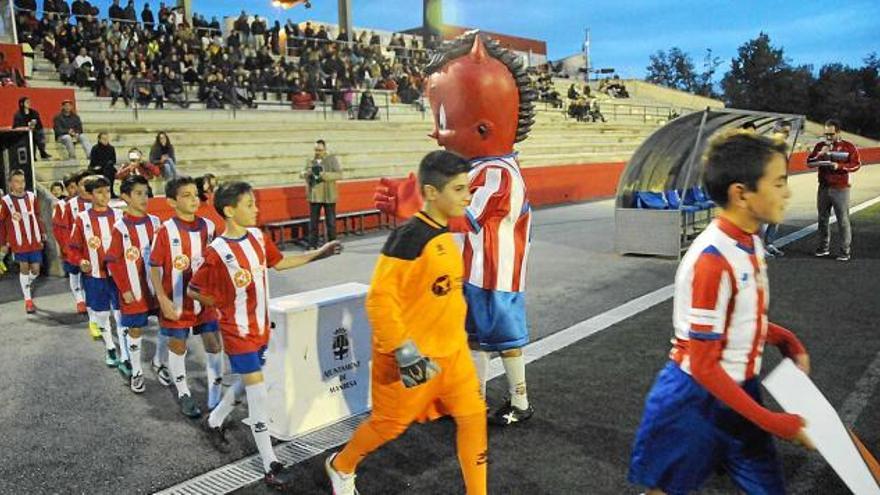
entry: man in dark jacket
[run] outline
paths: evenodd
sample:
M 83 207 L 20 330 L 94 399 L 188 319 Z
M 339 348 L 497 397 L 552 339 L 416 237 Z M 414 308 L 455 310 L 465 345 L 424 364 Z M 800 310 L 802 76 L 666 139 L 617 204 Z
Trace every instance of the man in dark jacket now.
M 112 197 L 116 197 L 113 190 L 113 186 L 117 172 L 116 167 L 117 159 L 115 147 L 110 144 L 108 133 L 103 132 L 98 134 L 98 143 L 92 147 L 88 169 L 91 173 L 103 176 L 110 182 L 110 189 Z
M 113 0 L 113 4 L 109 8 L 108 15 L 109 19 L 113 22 L 117 22 L 124 19 L 125 15 L 124 16 L 124 11 L 119 5 L 119 0 Z
M 73 105 L 71 100 L 65 100 L 62 104 L 61 112 L 54 117 L 53 123 L 55 139 L 63 144 L 67 151 L 69 159 L 75 159 L 75 146 L 74 141 L 79 142 L 85 152 L 86 156 L 90 156 L 91 150 L 91 145 L 88 139 L 83 133 L 83 128 L 82 123 L 79 117 L 73 110 Z
M 14 115 L 12 127 L 17 128 L 27 127 L 31 129 L 33 133 L 35 142 L 39 151 L 41 159 L 46 160 L 51 159 L 51 155 L 47 153 L 45 145 L 45 134 L 42 122 L 38 112 L 30 107 L 30 99 L 26 97 L 21 97 L 18 102 L 19 111 Z
M 152 31 L 154 29 L 155 19 L 153 13 L 150 9 L 149 3 L 145 3 L 143 9 L 141 13 L 141 17 L 144 24 L 145 29 Z

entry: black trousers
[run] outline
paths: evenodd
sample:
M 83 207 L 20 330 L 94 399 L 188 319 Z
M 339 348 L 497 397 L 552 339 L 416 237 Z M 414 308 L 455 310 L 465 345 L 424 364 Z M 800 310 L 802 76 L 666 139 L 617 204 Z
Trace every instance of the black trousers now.
M 309 240 L 309 245 L 312 249 L 318 247 L 318 234 L 321 209 L 323 208 L 325 218 L 327 241 L 335 240 L 336 236 L 336 224 L 335 203 L 309 203 L 310 207 Z

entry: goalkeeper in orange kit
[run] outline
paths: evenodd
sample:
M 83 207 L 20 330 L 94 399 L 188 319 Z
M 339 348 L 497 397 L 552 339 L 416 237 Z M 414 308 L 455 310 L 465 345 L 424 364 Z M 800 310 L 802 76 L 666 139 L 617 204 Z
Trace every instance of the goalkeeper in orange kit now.
M 328 457 L 325 466 L 335 495 L 355 495 L 355 469 L 367 455 L 400 435 L 412 424 L 451 415 L 457 424 L 457 452 L 468 495 L 481 495 L 487 492 L 487 452 L 486 409 L 473 361 L 470 356 L 465 327 L 467 309 L 462 288 L 464 263 L 447 223 L 461 220 L 470 201 L 467 173 L 471 167 L 465 159 L 446 151 L 435 151 L 424 157 L 419 167 L 419 184 L 425 200 L 424 209 L 390 235 L 378 260 L 366 302 L 366 310 L 373 330 L 372 415 L 359 427 L 343 450 Z

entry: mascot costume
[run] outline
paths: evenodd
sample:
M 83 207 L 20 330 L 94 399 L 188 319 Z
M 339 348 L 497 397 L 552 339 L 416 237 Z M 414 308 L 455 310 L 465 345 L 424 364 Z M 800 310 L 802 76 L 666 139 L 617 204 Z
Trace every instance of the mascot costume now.
M 500 352 L 508 381 L 510 400 L 489 415 L 490 422 L 497 425 L 507 425 L 527 420 L 533 413 L 526 394 L 525 365 L 521 348 L 529 342 L 524 295 L 532 213 L 513 144 L 525 139 L 534 120 L 533 102 L 536 96 L 528 86 L 528 77 L 519 57 L 476 31 L 471 31 L 443 45 L 426 67 L 426 93 L 430 100 L 435 128 L 430 135 L 441 147 L 469 159 L 472 168 L 468 176 L 472 198 L 465 217 L 458 222 L 450 221 L 449 230 L 462 234 L 462 249 L 465 265 L 464 293 L 468 304 L 467 328 L 484 397 L 489 353 Z M 382 179 L 375 195 L 376 207 L 401 219 L 409 218 L 422 208 L 422 200 L 414 173 L 405 179 Z

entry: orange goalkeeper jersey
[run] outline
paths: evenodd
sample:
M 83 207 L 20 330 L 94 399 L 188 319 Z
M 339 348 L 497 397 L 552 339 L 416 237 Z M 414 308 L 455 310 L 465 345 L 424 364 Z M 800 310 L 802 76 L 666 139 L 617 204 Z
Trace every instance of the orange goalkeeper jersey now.
M 366 311 L 372 327 L 374 351 L 385 354 L 393 353 L 406 339 L 411 339 L 423 355 L 430 357 L 446 357 L 468 347 L 465 326 L 467 308 L 462 287 L 464 266 L 459 247 L 450 232 L 421 211 L 405 224 L 397 228 L 388 238 L 375 268 L 366 302 Z

